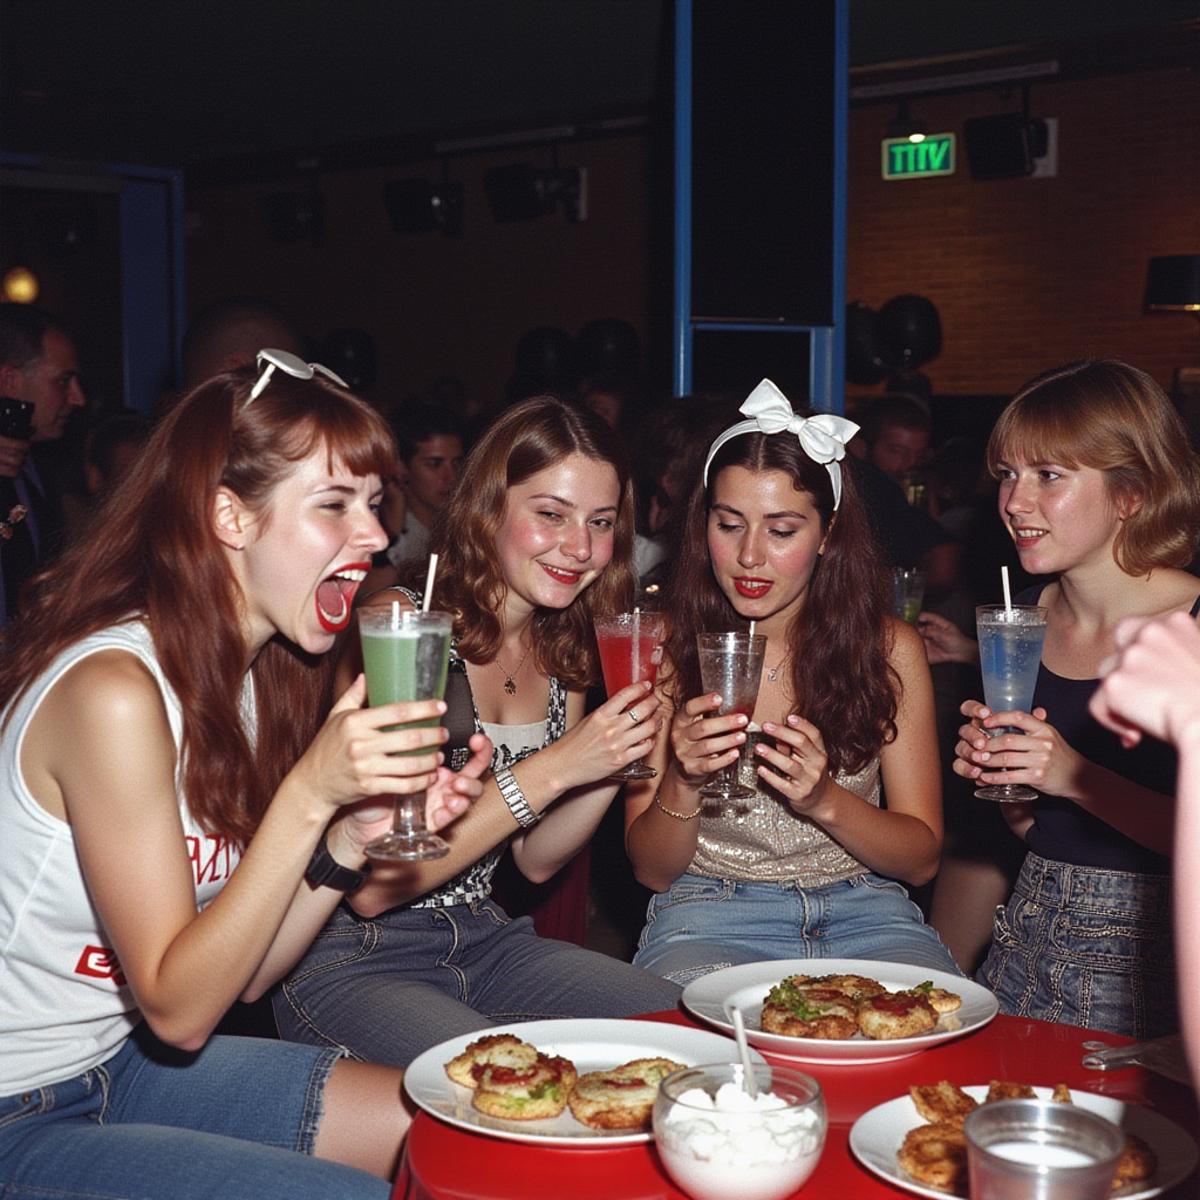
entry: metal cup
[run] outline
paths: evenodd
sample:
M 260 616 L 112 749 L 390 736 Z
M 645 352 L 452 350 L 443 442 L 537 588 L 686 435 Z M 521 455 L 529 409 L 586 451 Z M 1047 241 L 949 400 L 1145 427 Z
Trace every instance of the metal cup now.
M 963 1128 L 967 1143 L 971 1200 L 1104 1200 L 1109 1194 L 1117 1163 L 1125 1145 L 1125 1135 L 1118 1126 L 1083 1107 L 1044 1100 L 1011 1100 L 983 1104 L 966 1117 Z

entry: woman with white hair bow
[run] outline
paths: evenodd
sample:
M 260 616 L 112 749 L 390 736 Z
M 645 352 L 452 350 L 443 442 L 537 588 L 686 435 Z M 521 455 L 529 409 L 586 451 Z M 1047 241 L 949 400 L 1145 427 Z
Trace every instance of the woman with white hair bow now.
M 937 870 L 942 838 L 940 783 L 931 682 L 921 641 L 913 629 L 891 616 L 884 576 L 853 480 L 840 465 L 856 425 L 832 414 L 799 416 L 772 382 L 764 379 L 740 408 L 745 417 L 716 438 L 689 504 L 686 529 L 667 599 L 668 637 L 658 687 L 671 717 L 651 757 L 658 778 L 626 790 L 626 844 L 638 879 L 655 891 L 634 963 L 681 983 L 736 963 L 804 957 L 882 959 L 958 973 L 951 957 L 898 882 L 924 884 Z M 723 698 L 702 691 L 697 634 L 748 629 L 768 639 L 754 715 L 717 715 Z M 706 800 L 699 791 L 713 773 L 736 762 L 747 799 Z

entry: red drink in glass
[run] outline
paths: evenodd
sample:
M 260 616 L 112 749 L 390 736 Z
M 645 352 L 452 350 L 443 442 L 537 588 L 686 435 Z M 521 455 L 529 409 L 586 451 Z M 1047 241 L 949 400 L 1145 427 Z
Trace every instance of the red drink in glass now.
M 610 696 L 633 683 L 641 681 L 655 682 L 661 657 L 665 623 L 662 614 L 633 612 L 595 620 L 595 630 L 606 690 Z M 653 778 L 658 773 L 639 759 L 608 777 L 621 780 Z

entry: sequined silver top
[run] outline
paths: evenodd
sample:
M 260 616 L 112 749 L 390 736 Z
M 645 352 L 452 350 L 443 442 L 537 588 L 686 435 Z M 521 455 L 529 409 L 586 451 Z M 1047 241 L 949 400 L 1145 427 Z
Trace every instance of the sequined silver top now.
M 867 873 L 869 869 L 852 856 L 816 822 L 797 814 L 771 789 L 765 788 L 754 772 L 758 759 L 753 749 L 763 734 L 749 732 L 738 775 L 742 783 L 757 789 L 753 799 L 707 801 L 701 813 L 697 851 L 687 871 L 703 876 L 754 882 L 794 881 L 800 887 L 821 887 Z M 834 781 L 875 807 L 880 805 L 879 758 L 873 759 L 857 774 L 836 773 Z

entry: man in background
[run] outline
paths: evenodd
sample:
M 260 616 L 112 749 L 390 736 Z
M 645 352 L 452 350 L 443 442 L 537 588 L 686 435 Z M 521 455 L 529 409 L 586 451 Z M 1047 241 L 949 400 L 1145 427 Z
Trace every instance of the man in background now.
M 281 349 L 305 358 L 304 341 L 298 330 L 281 310 L 269 302 L 249 297 L 234 297 L 217 302 L 201 311 L 189 324 L 183 338 L 182 353 L 182 393 L 186 393 L 213 376 L 254 363 L 258 351 L 264 348 Z
M 22 585 L 59 547 L 63 530 L 61 498 L 48 487 L 30 454 L 33 444 L 61 439 L 71 413 L 87 403 L 79 379 L 78 357 L 71 337 L 52 315 L 26 304 L 0 303 L 0 396 L 32 405 L 25 428 L 18 428 L 25 411 L 18 405 L 10 406 L 15 423 L 0 431 L 0 627 L 5 626 L 16 609 Z

